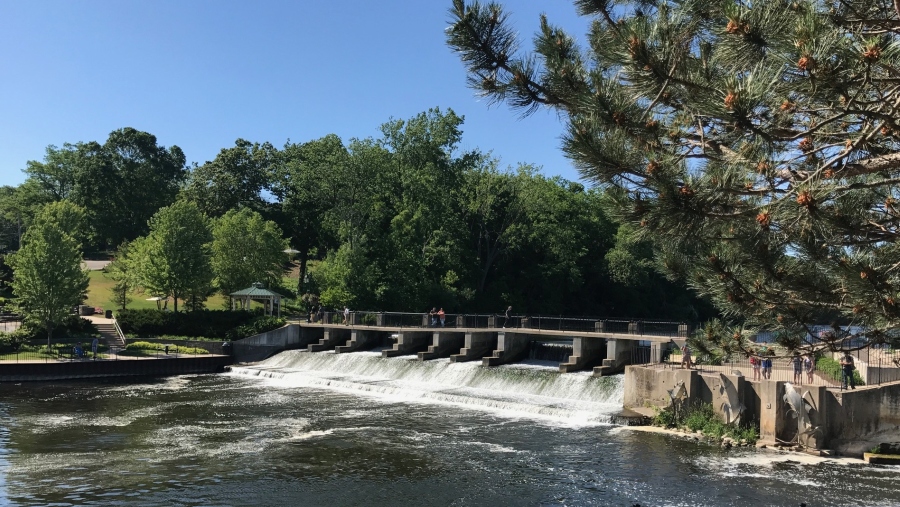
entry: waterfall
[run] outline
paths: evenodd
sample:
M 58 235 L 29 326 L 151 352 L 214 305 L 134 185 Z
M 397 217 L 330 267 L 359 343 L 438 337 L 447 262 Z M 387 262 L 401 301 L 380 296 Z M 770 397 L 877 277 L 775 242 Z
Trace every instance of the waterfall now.
M 559 363 L 567 362 L 573 351 L 573 345 L 572 340 L 564 341 L 554 341 L 550 342 L 535 340 L 529 344 L 528 358 L 532 360 L 538 360 L 551 361 Z
M 232 368 L 232 375 L 240 377 L 255 377 L 282 387 L 334 390 L 353 394 L 379 397 L 391 402 L 431 403 L 446 404 L 493 412 L 503 416 L 526 417 L 574 425 L 609 423 L 610 415 L 621 410 L 623 394 L 623 380 L 621 376 L 597 378 L 586 372 L 560 374 L 554 367 L 531 364 L 517 364 L 483 368 L 479 362 L 453 363 L 446 359 L 421 362 L 414 356 L 382 358 L 378 350 L 343 354 L 328 352 L 313 353 L 298 351 L 286 351 L 255 365 Z

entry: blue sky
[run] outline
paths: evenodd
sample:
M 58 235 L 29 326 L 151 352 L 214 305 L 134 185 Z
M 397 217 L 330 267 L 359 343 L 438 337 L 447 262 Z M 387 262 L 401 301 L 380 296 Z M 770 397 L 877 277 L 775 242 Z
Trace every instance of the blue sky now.
M 436 106 L 465 115 L 463 147 L 492 151 L 504 166 L 525 162 L 543 166 L 543 173 L 578 180 L 578 174 L 558 149 L 562 125 L 554 112 L 542 111 L 524 119 L 504 105 L 489 106 L 466 87 L 463 65 L 444 43 L 450 0 L 310 1 L 142 0 L 21 1 L 0 0 L 0 126 L 0 186 L 21 184 L 26 160 L 42 160 L 46 145 L 95 140 L 103 143 L 110 131 L 129 126 L 154 134 L 162 146 L 180 145 L 190 162 L 204 163 L 239 138 L 282 146 L 287 139 L 300 143 L 334 133 L 342 138 L 378 136 L 378 126 L 392 117 L 404 119 Z M 588 24 L 567 0 L 544 1 L 508 0 L 503 2 L 527 43 L 538 26 L 539 12 L 582 37 Z

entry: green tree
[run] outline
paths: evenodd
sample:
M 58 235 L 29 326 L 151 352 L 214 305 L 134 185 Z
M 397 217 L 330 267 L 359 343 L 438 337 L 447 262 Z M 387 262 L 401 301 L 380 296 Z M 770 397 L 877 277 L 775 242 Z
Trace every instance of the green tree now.
M 120 244 L 113 259 L 106 267 L 104 271 L 104 276 L 116 281 L 111 291 L 111 302 L 124 311 L 132 299 L 128 294 L 137 284 L 134 254 L 130 243 L 126 241 Z
M 237 139 L 234 147 L 222 149 L 214 160 L 197 167 L 191 172 L 184 193 L 187 198 L 196 202 L 201 210 L 209 216 L 215 218 L 223 215 L 228 211 L 245 205 L 257 210 L 265 208 L 262 192 L 270 187 L 274 169 L 278 156 L 278 150 L 269 143 L 251 143 L 243 139 Z
M 184 154 L 177 146 L 166 148 L 158 144 L 154 135 L 131 128 L 124 128 L 111 132 L 104 144 L 85 142 L 64 145 L 61 149 L 54 146 L 48 146 L 43 162 L 29 161 L 24 172 L 29 176 L 20 189 L 20 206 L 27 210 L 51 202 L 67 199 L 84 208 L 90 227 L 90 238 L 93 247 L 100 248 L 130 240 L 146 233 L 148 219 L 161 207 L 173 202 L 187 173 Z
M 62 323 L 71 312 L 72 308 L 82 302 L 86 296 L 89 275 L 81 267 L 82 258 L 80 244 L 57 223 L 51 220 L 43 220 L 30 228 L 23 238 L 23 247 L 17 252 L 8 256 L 7 261 L 13 269 L 12 288 L 18 299 L 17 303 L 26 320 L 46 329 L 49 347 L 53 329 Z
M 286 258 L 284 251 L 288 243 L 282 238 L 282 232 L 274 222 L 264 220 L 260 214 L 245 208 L 239 210 L 230 210 L 223 216 L 213 222 L 212 261 L 212 267 L 215 274 L 217 287 L 225 295 L 248 287 L 255 282 L 264 282 L 270 287 L 280 284 Z
M 518 52 L 520 43 L 500 5 L 454 0 L 448 42 L 467 66 L 470 85 L 490 101 L 505 102 L 527 114 L 543 106 L 556 110 L 567 123 L 562 148 L 587 180 L 609 187 L 617 219 L 632 226 L 639 237 L 653 241 L 661 267 L 710 299 L 728 316 L 749 326 L 778 330 L 787 346 L 801 348 L 846 348 L 847 333 L 836 328 L 827 343 L 810 340 L 810 325 L 824 320 L 867 328 L 861 347 L 886 341 L 900 324 L 900 280 L 897 276 L 900 211 L 897 181 L 900 176 L 900 114 L 895 72 L 900 66 L 900 16 L 894 2 L 885 0 L 801 1 L 640 1 L 576 0 L 578 11 L 593 20 L 586 51 L 569 35 L 542 16 L 531 54 Z
M 307 291 L 303 284 L 308 272 L 308 263 L 313 253 L 321 257 L 338 246 L 337 234 L 326 225 L 324 218 L 333 204 L 334 194 L 330 190 L 333 174 L 345 174 L 349 158 L 348 152 L 338 135 L 331 134 L 322 138 L 303 143 L 286 143 L 280 154 L 279 162 L 275 167 L 271 189 L 280 207 L 272 217 L 289 238 L 290 245 L 297 250 L 300 267 L 297 290 L 298 296 Z
M 213 275 L 210 259 L 210 245 L 212 238 L 208 219 L 193 202 L 181 200 L 161 209 L 150 219 L 148 235 L 132 243 L 140 284 L 145 291 L 156 296 L 173 297 L 174 311 L 178 312 L 178 299 L 192 300 L 194 308 L 210 295 Z

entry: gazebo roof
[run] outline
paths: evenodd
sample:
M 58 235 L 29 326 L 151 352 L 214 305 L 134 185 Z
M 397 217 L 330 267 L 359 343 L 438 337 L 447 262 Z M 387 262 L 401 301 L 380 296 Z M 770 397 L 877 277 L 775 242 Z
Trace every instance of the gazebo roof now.
M 277 298 L 281 298 L 282 296 L 275 292 L 263 288 L 261 284 L 253 284 L 252 287 L 240 290 L 230 294 L 230 296 L 241 297 L 249 297 L 253 298 L 257 297 L 264 298 L 270 297 Z

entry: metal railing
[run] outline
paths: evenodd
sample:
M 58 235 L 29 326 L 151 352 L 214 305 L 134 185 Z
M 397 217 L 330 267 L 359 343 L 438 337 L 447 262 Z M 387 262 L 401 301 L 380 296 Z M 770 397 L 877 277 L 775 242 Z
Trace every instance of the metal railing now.
M 426 313 L 396 312 L 351 311 L 346 319 L 342 311 L 327 311 L 315 316 L 311 319 L 312 323 L 336 325 L 362 325 L 379 327 L 410 328 L 432 328 L 527 329 L 574 332 L 590 332 L 658 336 L 665 336 L 675 338 L 688 336 L 692 327 L 683 322 L 660 321 L 631 319 L 608 319 L 592 317 L 576 317 L 533 315 L 512 315 L 508 318 L 502 314 L 486 314 L 446 313 L 443 317 Z
M 127 343 L 126 337 L 119 324 L 118 323 L 117 319 L 113 319 L 113 321 L 114 327 L 118 335 L 121 342 L 121 347 L 126 347 Z

